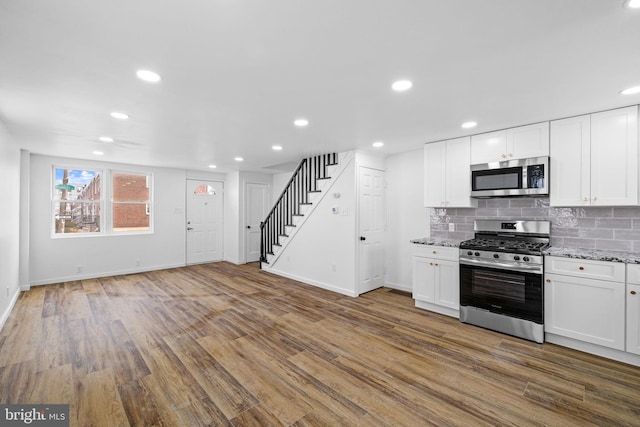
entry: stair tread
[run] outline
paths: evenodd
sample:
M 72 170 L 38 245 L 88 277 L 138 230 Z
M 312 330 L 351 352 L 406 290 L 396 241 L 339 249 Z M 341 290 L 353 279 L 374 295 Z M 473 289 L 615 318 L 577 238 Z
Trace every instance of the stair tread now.
M 320 177 L 316 179 L 318 180 L 324 180 L 331 179 L 330 175 L 329 177 Z

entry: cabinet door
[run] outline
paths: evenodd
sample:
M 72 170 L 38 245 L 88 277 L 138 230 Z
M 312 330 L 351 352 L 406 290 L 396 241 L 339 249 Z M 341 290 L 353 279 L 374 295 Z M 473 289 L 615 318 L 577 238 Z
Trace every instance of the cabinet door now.
M 418 257 L 413 256 L 413 299 L 433 303 L 435 299 L 435 268 L 433 259 L 430 258 Z
M 424 203 L 425 207 L 444 207 L 446 203 L 445 189 L 446 145 L 445 141 L 435 143 L 425 144 L 424 149 Z
M 638 133 L 637 120 L 638 110 L 636 106 L 591 114 L 591 206 L 602 205 L 606 206 L 623 205 L 634 205 L 638 203 Z
M 477 207 L 477 199 L 470 198 L 471 186 L 470 157 L 470 137 L 460 138 L 446 141 L 445 193 L 446 199 L 446 207 Z
M 545 332 L 551 333 L 611 348 L 624 351 L 625 345 L 625 287 L 623 283 L 581 278 L 551 274 L 547 274 L 545 286 Z
M 512 128 L 507 130 L 506 151 L 507 159 L 519 159 L 544 156 L 549 156 L 549 122 L 544 122 L 531 125 Z
M 506 154 L 506 131 L 499 131 L 476 135 L 471 136 L 471 164 L 480 164 L 492 162 L 509 160 Z
M 590 206 L 590 116 L 586 115 L 560 120 L 552 121 L 550 127 L 550 206 Z
M 640 355 L 640 285 L 633 285 L 627 284 L 627 292 L 626 296 L 627 310 L 627 335 L 626 350 L 628 352 Z
M 459 309 L 459 262 L 437 260 L 434 260 L 436 276 L 435 277 L 435 304 L 457 310 Z

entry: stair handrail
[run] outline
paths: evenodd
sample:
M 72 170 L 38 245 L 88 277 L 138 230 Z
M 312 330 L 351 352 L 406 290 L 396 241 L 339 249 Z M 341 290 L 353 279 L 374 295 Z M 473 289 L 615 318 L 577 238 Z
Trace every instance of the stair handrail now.
M 303 158 L 297 167 L 294 171 L 291 178 L 285 186 L 281 194 L 277 200 L 274 204 L 271 210 L 267 215 L 264 221 L 260 223 L 261 232 L 264 226 L 264 225 L 273 214 L 281 201 L 287 192 L 290 186 L 296 177 L 299 171 L 307 161 L 307 158 Z

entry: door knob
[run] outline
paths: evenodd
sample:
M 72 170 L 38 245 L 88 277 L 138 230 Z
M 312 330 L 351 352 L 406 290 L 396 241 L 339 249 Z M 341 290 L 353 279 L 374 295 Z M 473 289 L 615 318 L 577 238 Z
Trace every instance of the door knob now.
M 360 240 L 363 241 L 367 240 L 366 239 L 366 237 L 362 236 L 360 236 Z
M 249 229 L 252 227 L 249 225 L 247 225 L 246 228 Z
M 194 229 L 191 227 L 187 227 L 187 231 L 190 231 Z

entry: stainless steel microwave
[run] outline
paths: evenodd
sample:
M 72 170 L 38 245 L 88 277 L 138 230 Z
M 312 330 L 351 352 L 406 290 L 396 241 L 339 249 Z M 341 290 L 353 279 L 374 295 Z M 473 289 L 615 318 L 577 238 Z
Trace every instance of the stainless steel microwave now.
M 549 156 L 539 157 L 471 165 L 471 197 L 479 198 L 521 196 L 543 196 L 549 194 Z

